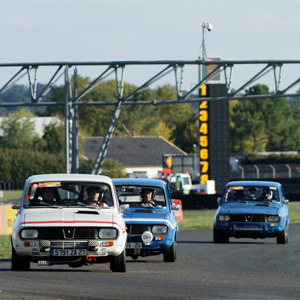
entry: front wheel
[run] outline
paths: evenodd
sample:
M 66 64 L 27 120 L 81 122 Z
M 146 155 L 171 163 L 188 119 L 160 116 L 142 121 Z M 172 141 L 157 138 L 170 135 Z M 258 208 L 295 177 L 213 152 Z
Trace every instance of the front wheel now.
M 117 256 L 113 256 L 111 259 L 110 264 L 110 268 L 112 272 L 126 272 L 126 250 L 124 249 L 121 254 Z
M 164 250 L 163 257 L 163 261 L 166 262 L 175 262 L 176 260 L 177 255 L 176 252 L 176 242 L 174 239 L 172 246 Z
M 224 233 L 219 231 L 214 227 L 213 232 L 213 242 L 216 243 L 229 243 L 229 237 L 228 235 Z
M 277 235 L 277 244 L 284 244 L 288 243 L 288 232 L 286 228 L 286 226 L 285 226 L 284 230 Z
M 11 266 L 11 270 L 14 271 L 26 271 L 30 270 L 30 261 L 28 258 L 19 256 L 15 251 L 12 245 L 12 253 Z

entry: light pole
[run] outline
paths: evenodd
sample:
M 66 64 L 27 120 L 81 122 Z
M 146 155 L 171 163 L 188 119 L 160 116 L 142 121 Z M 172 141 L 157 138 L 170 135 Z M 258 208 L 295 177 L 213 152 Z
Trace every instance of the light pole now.
M 202 46 L 201 44 L 202 50 L 202 59 L 203 61 L 207 58 L 205 46 L 205 27 L 208 31 L 212 31 L 213 29 L 213 25 L 209 22 L 203 22 L 202 25 Z
M 205 27 L 208 31 L 212 31 L 213 29 L 213 25 L 209 22 L 203 22 L 202 25 L 202 43 L 200 48 L 202 48 L 202 62 L 203 61 L 207 58 L 205 46 Z M 202 79 L 202 65 L 199 64 L 199 71 L 198 69 L 199 75 L 199 83 Z M 201 57 L 199 57 L 199 61 L 200 59 Z

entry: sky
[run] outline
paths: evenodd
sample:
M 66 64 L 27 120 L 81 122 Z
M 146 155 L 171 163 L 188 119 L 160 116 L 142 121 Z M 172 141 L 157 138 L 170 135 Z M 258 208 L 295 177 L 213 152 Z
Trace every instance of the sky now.
M 202 54 L 202 22 L 211 22 L 214 30 L 204 33 L 207 57 L 219 57 L 223 60 L 281 60 L 300 59 L 300 1 L 292 0 L 153 0 L 31 0 L 0 0 L 0 34 L 1 38 L 0 63 L 50 62 L 73 61 L 87 62 L 94 61 L 179 60 L 197 60 Z M 237 88 L 245 80 L 257 72 L 250 67 L 234 70 L 232 87 Z M 127 72 L 125 81 L 134 84 L 140 84 L 147 72 L 155 71 L 141 68 Z M 283 86 L 300 77 L 299 66 L 283 69 Z M 193 70 L 185 76 L 185 88 L 197 81 L 197 71 Z M 13 69 L 0 68 L 0 87 L 6 82 Z M 99 71 L 91 67 L 77 70 L 84 76 L 96 77 Z M 273 91 L 273 77 L 265 81 Z M 46 82 L 47 72 L 39 79 Z

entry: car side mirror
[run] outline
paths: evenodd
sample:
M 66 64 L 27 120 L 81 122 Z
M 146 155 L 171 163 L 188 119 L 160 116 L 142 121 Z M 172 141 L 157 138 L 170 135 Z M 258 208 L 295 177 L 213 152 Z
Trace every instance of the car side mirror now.
M 120 206 L 120 210 L 123 211 L 128 211 L 129 209 L 129 204 L 123 204 L 121 205 Z
M 220 205 L 221 201 L 221 197 L 218 197 L 217 200 L 218 205 Z
M 180 210 L 180 205 L 176 204 L 173 204 L 171 207 L 172 210 L 176 211 Z
M 12 209 L 14 209 L 19 210 L 20 208 L 20 204 L 18 203 L 13 203 L 12 205 Z
M 285 203 L 287 205 L 289 202 L 288 198 L 287 200 L 286 198 L 284 201 L 284 205 Z

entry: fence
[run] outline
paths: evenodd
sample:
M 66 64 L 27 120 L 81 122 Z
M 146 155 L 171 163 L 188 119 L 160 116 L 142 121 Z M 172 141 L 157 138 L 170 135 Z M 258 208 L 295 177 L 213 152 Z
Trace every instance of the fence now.
M 0 190 L 23 190 L 24 184 L 24 182 L 0 182 Z
M 241 180 L 245 179 L 252 180 L 250 179 L 257 180 L 273 179 L 273 180 L 286 178 L 284 179 L 300 178 L 300 164 L 263 164 L 243 165 L 239 165 L 237 170 L 231 173 L 231 178 L 233 178 Z

